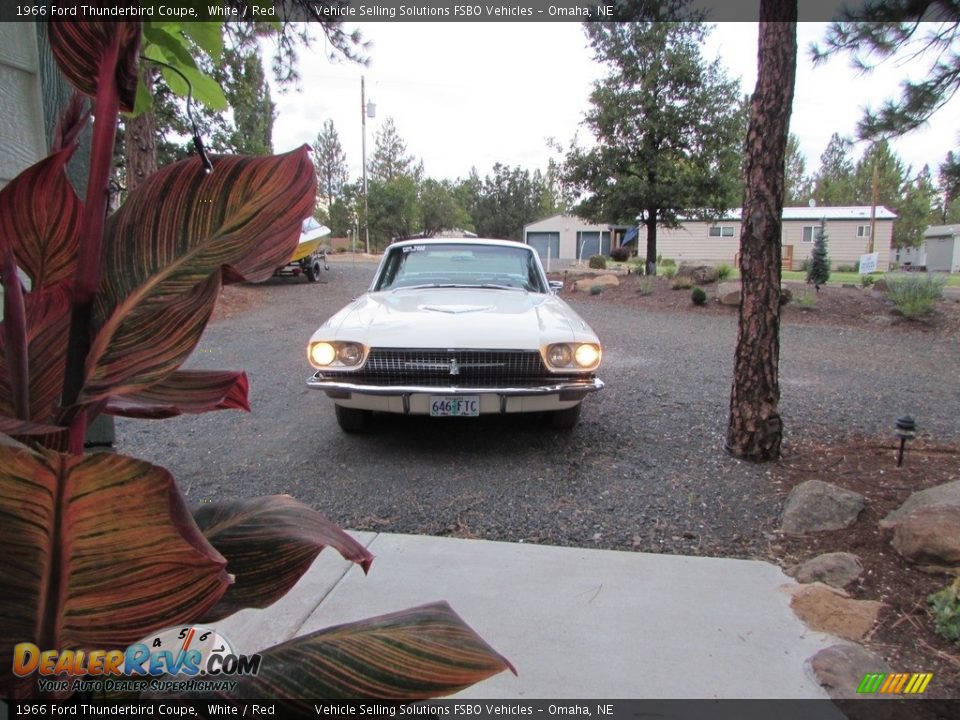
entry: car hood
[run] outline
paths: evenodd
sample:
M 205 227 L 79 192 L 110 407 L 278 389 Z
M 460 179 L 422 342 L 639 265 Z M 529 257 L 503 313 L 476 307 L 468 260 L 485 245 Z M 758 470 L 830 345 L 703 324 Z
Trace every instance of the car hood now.
M 596 341 L 596 337 L 582 319 L 556 296 L 511 290 L 471 288 L 426 288 L 368 293 L 336 314 L 314 334 L 314 340 L 327 339 L 351 340 L 375 347 L 537 349 L 543 344 L 553 342 Z

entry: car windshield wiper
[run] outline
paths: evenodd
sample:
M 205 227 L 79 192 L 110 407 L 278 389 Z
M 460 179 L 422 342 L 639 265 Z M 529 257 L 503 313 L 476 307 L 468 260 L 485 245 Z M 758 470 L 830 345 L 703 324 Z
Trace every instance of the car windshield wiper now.
M 422 284 L 394 287 L 389 292 L 395 292 L 403 290 L 413 290 L 435 288 L 447 288 L 468 287 L 463 285 L 451 283 L 427 283 Z
M 469 287 L 479 287 L 485 289 L 492 289 L 511 290 L 515 291 L 528 292 L 526 288 L 516 286 L 497 284 L 488 283 L 484 283 L 479 285 Z

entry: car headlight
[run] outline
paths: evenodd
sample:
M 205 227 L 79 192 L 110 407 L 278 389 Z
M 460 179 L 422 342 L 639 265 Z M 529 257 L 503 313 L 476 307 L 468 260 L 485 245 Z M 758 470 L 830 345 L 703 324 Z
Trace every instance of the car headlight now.
M 599 345 L 594 343 L 558 343 L 547 346 L 545 355 L 548 366 L 554 370 L 593 370 L 599 366 L 601 358 L 601 349 Z
M 313 366 L 319 369 L 334 367 L 355 367 L 362 362 L 364 355 L 364 349 L 362 345 L 352 342 L 321 341 L 309 343 L 308 351 L 308 359 Z

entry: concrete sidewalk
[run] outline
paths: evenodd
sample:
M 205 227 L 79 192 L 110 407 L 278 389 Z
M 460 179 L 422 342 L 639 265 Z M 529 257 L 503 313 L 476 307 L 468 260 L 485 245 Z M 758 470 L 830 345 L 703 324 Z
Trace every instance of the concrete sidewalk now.
M 808 629 L 793 613 L 782 585 L 794 583 L 778 568 L 766 562 L 610 551 L 393 534 L 352 533 L 377 556 L 368 576 L 326 549 L 296 587 L 268 610 L 246 610 L 216 625 L 239 652 L 248 653 L 318 629 L 443 599 L 517 669 L 519 676 L 505 672 L 459 694 L 466 698 L 517 699 L 605 698 L 610 699 L 685 698 L 751 698 L 820 699 L 828 697 L 805 667 L 805 660 L 838 639 Z

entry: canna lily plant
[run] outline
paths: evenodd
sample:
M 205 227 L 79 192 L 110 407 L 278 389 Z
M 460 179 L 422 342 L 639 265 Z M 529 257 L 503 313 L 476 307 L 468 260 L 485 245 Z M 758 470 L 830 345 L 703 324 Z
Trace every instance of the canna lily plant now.
M 23 699 L 39 695 L 35 676 L 19 677 L 12 672 L 14 645 L 28 641 L 43 650 L 121 649 L 167 626 L 218 620 L 244 607 L 265 607 L 287 593 L 326 545 L 367 571 L 373 558 L 365 548 L 319 514 L 285 495 L 204 505 L 193 514 L 170 474 L 162 468 L 121 454 L 82 454 L 88 423 L 101 413 L 148 419 L 225 409 L 248 409 L 246 376 L 242 372 L 182 370 L 213 311 L 220 288 L 227 283 L 265 279 L 293 253 L 303 220 L 312 210 L 316 180 L 306 147 L 276 157 L 213 156 L 211 173 L 197 155 L 161 169 L 138 186 L 114 215 L 106 216 L 108 182 L 119 112 L 134 109 L 142 28 L 135 22 L 67 22 L 49 24 L 50 44 L 59 67 L 79 92 L 92 98 L 93 136 L 86 198 L 78 198 L 63 172 L 89 114 L 78 95 L 60 124 L 51 154 L 0 189 L 0 277 L 4 300 L 0 339 L 0 548 L 0 695 Z M 302 636 L 263 651 L 260 675 L 243 679 L 237 692 L 246 697 L 305 698 L 367 697 L 413 699 L 449 694 L 511 667 L 443 602 Z

